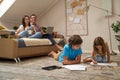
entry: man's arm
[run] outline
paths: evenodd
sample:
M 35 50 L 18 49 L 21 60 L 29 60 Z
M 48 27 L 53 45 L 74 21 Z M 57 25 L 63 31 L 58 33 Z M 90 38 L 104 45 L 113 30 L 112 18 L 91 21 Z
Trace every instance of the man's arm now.
M 63 60 L 63 64 L 65 65 L 72 64 L 77 64 L 81 62 L 81 55 L 80 55 L 76 57 L 76 60 L 68 60 L 68 57 L 65 56 Z

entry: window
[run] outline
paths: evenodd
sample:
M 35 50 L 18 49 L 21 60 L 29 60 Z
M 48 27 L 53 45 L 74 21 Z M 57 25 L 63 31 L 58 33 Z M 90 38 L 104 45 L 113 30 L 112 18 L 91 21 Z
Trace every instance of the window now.
M 0 0 L 0 4 L 1 4 L 3 0 Z
M 3 0 L 5 1 L 1 0 L 0 1 L 0 18 L 4 15 L 6 11 L 10 8 L 15 1 L 16 0 Z

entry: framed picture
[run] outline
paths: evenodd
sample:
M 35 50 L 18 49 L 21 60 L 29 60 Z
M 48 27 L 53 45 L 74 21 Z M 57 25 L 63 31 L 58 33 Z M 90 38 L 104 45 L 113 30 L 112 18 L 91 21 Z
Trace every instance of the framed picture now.
M 87 0 L 65 0 L 65 4 L 66 8 L 65 6 L 66 10 L 65 8 L 66 12 L 65 10 L 66 18 L 66 36 L 70 36 L 74 34 L 82 35 L 83 36 L 88 35 L 88 17 L 87 13 L 88 9 L 87 4 Z

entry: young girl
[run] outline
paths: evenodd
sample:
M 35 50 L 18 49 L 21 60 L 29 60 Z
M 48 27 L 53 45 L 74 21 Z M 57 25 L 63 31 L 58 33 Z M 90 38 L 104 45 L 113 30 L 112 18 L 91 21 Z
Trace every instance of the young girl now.
M 30 26 L 30 19 L 28 15 L 25 15 L 22 20 L 22 25 L 19 25 L 21 26 L 17 29 L 16 34 L 17 37 L 27 37 L 31 35 L 32 35 L 32 26 Z
M 57 53 L 53 51 L 50 53 L 48 54 L 51 55 L 55 60 L 59 60 L 58 61 L 63 63 L 64 64 L 77 64 L 81 62 L 81 56 L 82 52 L 81 47 L 82 42 L 83 42 L 80 36 L 78 35 L 74 35 L 70 37 L 68 41 L 69 43 L 65 45 L 62 52 L 59 52 Z
M 107 63 L 108 62 L 109 64 L 110 60 L 110 52 L 108 46 L 108 44 L 104 41 L 102 37 L 96 37 L 93 44 L 93 51 L 91 57 L 88 57 L 83 60 L 85 63 L 88 62 L 94 62 L 92 63 L 97 64 L 97 62 L 102 63 Z

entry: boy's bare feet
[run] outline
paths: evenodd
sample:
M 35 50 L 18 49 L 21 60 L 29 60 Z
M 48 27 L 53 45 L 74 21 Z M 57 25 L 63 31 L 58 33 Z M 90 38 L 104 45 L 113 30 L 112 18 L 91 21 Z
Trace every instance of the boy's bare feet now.
M 56 60 L 58 60 L 58 58 L 61 53 L 59 50 L 57 53 L 53 51 L 52 51 L 47 55 L 52 57 Z
M 51 51 L 48 55 L 48 56 L 52 56 L 53 51 Z

